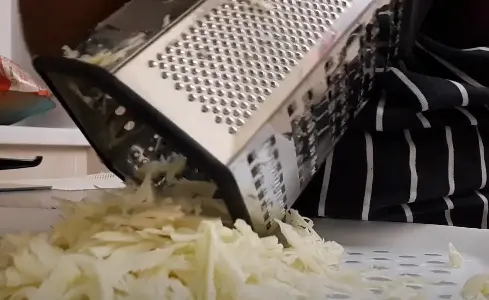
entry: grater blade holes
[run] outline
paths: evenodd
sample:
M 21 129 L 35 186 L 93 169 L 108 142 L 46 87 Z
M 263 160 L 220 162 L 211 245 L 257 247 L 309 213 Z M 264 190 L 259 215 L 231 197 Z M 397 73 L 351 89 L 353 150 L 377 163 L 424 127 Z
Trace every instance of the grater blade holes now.
M 165 71 L 160 75 L 164 80 L 175 79 L 175 89 L 189 94 L 188 101 L 195 101 L 204 90 L 210 96 L 216 96 L 228 99 L 236 99 L 240 108 L 243 104 L 250 107 L 240 112 L 242 117 L 236 117 L 225 123 L 222 110 L 212 110 L 211 113 L 215 115 L 215 122 L 227 126 L 230 133 L 235 133 L 252 115 L 280 83 L 302 58 L 317 42 L 339 16 L 348 6 L 349 1 L 335 1 L 327 5 L 310 0 L 293 1 L 287 0 L 272 0 L 266 1 L 274 7 L 270 10 L 258 9 L 248 3 L 232 0 L 212 9 L 200 19 L 190 26 L 188 32 L 182 33 L 179 39 L 168 45 L 163 53 L 157 53 L 155 59 L 149 62 L 151 67 L 158 66 Z M 196 80 L 190 85 L 181 84 L 183 74 L 193 74 Z M 259 102 L 249 102 L 249 98 L 241 96 L 242 92 L 258 98 Z M 203 102 L 200 109 L 204 112 L 210 112 L 204 105 L 209 103 Z M 209 80 L 208 75 L 214 80 Z
M 129 121 L 124 125 L 124 129 L 127 131 L 130 131 L 134 129 L 135 127 L 135 122 L 133 121 Z
M 123 115 L 126 111 L 125 107 L 121 106 L 120 106 L 115 110 L 115 114 L 119 116 Z

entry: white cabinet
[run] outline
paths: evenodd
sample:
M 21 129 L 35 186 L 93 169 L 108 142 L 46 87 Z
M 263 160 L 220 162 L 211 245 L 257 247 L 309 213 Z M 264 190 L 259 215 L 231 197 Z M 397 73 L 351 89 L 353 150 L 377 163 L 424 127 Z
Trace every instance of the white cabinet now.
M 13 126 L 0 126 L 0 157 L 26 159 L 30 159 L 36 156 L 43 156 L 43 161 L 40 166 L 33 168 L 14 170 L 4 170 L 0 171 L 0 180 L 35 179 L 68 177 L 81 176 L 101 172 L 106 170 L 98 159 L 95 153 L 79 130 L 75 128 L 44 128 Z

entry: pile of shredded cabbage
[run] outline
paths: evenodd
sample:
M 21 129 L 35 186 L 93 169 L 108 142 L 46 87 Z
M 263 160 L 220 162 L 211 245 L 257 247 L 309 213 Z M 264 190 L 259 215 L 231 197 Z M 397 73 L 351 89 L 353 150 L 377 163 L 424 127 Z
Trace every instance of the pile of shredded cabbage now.
M 77 300 L 94 299 L 98 300 L 215 299 L 230 300 L 287 299 L 343 299 L 342 295 L 350 294 L 350 299 L 416 299 L 423 299 L 421 292 L 407 288 L 401 281 L 385 282 L 367 282 L 359 271 L 342 270 L 339 266 L 343 248 L 335 242 L 326 242 L 312 230 L 312 222 L 291 211 L 288 217 L 288 224 L 278 221 L 287 246 L 283 246 L 275 236 L 260 237 L 242 220 L 235 221 L 233 229 L 224 225 L 218 215 L 223 213 L 212 197 L 216 188 L 210 183 L 176 179 L 176 175 L 183 169 L 184 161 L 163 166 L 148 164 L 143 184 L 137 188 L 129 188 L 117 194 L 108 194 L 101 200 L 66 204 L 65 219 L 53 228 L 52 232 L 32 235 L 9 235 L 2 238 L 0 250 L 0 299 L 17 300 L 43 300 L 50 299 Z M 157 194 L 153 189 L 153 180 L 162 173 L 166 173 L 166 185 Z M 485 285 L 476 280 L 475 289 L 483 290 Z M 373 295 L 373 289 L 382 291 L 382 295 Z

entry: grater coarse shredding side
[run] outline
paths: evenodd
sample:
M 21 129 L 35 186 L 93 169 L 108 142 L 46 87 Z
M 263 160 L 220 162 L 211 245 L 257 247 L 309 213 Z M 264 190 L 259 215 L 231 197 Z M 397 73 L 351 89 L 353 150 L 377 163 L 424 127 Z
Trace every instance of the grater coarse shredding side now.
M 223 199 L 232 217 L 244 219 L 260 233 L 274 230 L 273 219 L 282 219 L 321 164 L 329 151 L 345 131 L 354 114 L 360 110 L 371 92 L 376 64 L 378 26 L 377 19 L 380 15 L 391 18 L 389 51 L 397 55 L 404 6 L 400 0 L 271 0 L 249 2 L 242 0 L 168 0 L 134 0 L 97 26 L 91 37 L 77 48 L 76 58 L 37 57 L 34 62 L 36 68 L 110 170 L 125 180 L 136 180 L 136 172 L 142 164 L 156 160 L 170 160 L 175 153 L 185 156 L 189 164 L 184 177 L 213 180 L 218 186 L 218 197 Z M 91 59 L 97 65 L 80 61 L 89 56 L 96 56 L 103 50 L 111 52 L 105 59 Z

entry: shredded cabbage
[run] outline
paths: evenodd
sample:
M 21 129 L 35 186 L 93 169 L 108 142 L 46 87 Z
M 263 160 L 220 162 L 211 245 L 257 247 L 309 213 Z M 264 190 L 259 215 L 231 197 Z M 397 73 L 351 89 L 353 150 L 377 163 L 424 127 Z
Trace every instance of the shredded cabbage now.
M 189 300 L 328 299 L 341 299 L 342 295 L 349 295 L 351 299 L 424 299 L 422 292 L 407 287 L 408 281 L 374 282 L 366 280 L 361 272 L 346 269 L 340 265 L 343 247 L 334 242 L 326 242 L 314 231 L 312 221 L 302 217 L 294 210 L 288 213 L 286 223 L 277 220 L 287 246 L 281 243 L 276 236 L 260 237 L 243 220 L 237 220 L 233 226 L 225 226 L 226 219 L 221 219 L 223 212 L 217 201 L 212 198 L 216 187 L 211 183 L 190 181 L 176 177 L 183 169 L 185 162 L 180 160 L 166 165 L 149 163 L 144 168 L 146 175 L 140 187 L 129 187 L 116 193 L 107 193 L 103 199 L 86 200 L 80 203 L 66 203 L 64 207 L 65 219 L 55 226 L 52 232 L 33 235 L 7 235 L 0 242 L 0 299 L 9 300 L 25 299 L 34 300 L 56 299 L 71 300 L 151 300 L 162 299 Z M 472 295 L 488 289 L 486 275 L 468 282 L 466 295 Z M 162 174 L 166 174 L 166 185 L 157 193 L 151 183 Z
M 123 41 L 114 49 L 104 49 L 94 55 L 90 55 L 86 54 L 81 55 L 78 51 L 72 49 L 66 45 L 62 47 L 63 55 L 68 58 L 76 59 L 92 64 L 98 65 L 104 67 L 111 65 L 125 58 L 129 52 L 137 48 L 143 44 L 147 39 L 146 34 L 142 33 L 139 33 L 134 36 Z M 171 22 L 170 15 L 165 15 L 162 21 L 162 28 L 169 26 Z
M 463 299 L 480 300 L 485 300 L 489 299 L 489 273 L 484 274 L 479 274 L 475 275 L 468 280 L 465 284 L 463 288 L 462 293 Z
M 253 6 L 257 8 L 265 11 L 269 11 L 273 9 L 274 8 L 272 4 L 271 4 L 266 0 L 249 0 L 249 3 Z
M 107 49 L 102 50 L 95 55 L 91 55 L 85 54 L 81 55 L 78 51 L 70 49 L 67 45 L 63 46 L 62 49 L 65 57 L 74 59 L 78 59 L 85 62 L 98 65 L 102 67 L 105 67 L 110 65 L 125 58 L 130 51 L 138 47 L 143 44 L 146 40 L 145 33 L 140 33 L 135 36 L 128 39 L 124 41 L 119 45 L 115 51 Z
M 452 243 L 449 243 L 448 247 L 449 249 L 449 259 L 450 263 L 453 268 L 460 268 L 463 266 L 464 260 L 463 256 L 460 254 Z

